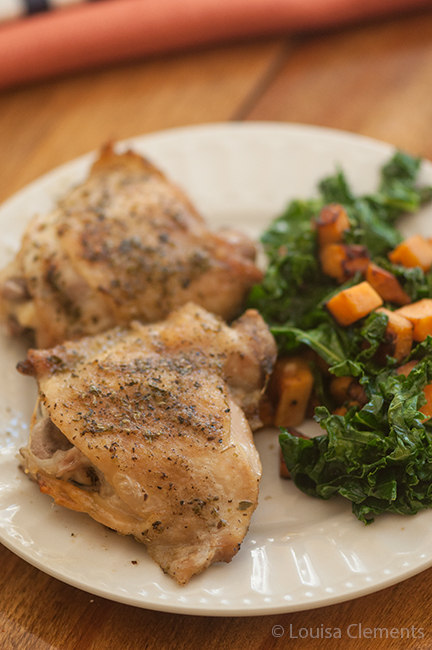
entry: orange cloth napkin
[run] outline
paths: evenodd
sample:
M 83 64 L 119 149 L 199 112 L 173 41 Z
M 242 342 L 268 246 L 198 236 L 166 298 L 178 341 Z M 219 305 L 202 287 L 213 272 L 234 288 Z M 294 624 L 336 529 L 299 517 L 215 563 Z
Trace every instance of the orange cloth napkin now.
M 432 0 L 102 0 L 98 2 L 82 4 L 60 10 L 55 10 L 8 22 L 0 25 L 0 88 L 91 67 L 204 44 L 262 35 L 276 34 L 320 28 L 425 6 L 432 6 Z

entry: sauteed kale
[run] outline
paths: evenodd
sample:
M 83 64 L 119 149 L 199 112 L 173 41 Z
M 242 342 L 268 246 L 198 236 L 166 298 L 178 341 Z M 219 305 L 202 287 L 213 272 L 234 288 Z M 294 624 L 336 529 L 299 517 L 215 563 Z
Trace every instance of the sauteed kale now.
M 283 214 L 274 220 L 261 239 L 268 262 L 265 279 L 251 291 L 249 306 L 259 309 L 276 337 L 280 356 L 303 354 L 310 361 L 315 379 L 314 395 L 321 405 L 315 409 L 315 419 L 327 433 L 311 439 L 299 437 L 282 427 L 280 443 L 286 465 L 296 486 L 307 494 L 325 499 L 337 494 L 350 500 L 354 514 L 365 523 L 373 522 L 374 516 L 384 511 L 411 514 L 432 506 L 432 420 L 424 406 L 428 401 L 427 387 L 432 383 L 432 337 L 421 332 L 402 350 L 388 343 L 394 315 L 409 307 L 407 315 L 416 333 L 417 321 L 411 317 L 414 305 L 424 306 L 432 296 L 432 274 L 430 267 L 404 264 L 393 253 L 404 240 L 397 226 L 402 216 L 416 211 L 432 197 L 432 188 L 417 184 L 421 160 L 398 151 L 382 169 L 376 193 L 358 197 L 354 195 L 342 170 L 320 182 L 318 199 L 292 201 Z M 349 296 L 353 286 L 360 296 L 366 278 L 377 288 L 373 271 L 397 285 L 399 293 L 395 297 L 385 289 L 377 296 L 384 309 L 372 309 L 348 324 L 340 322 L 330 308 L 333 296 Z M 327 258 L 321 238 L 322 214 L 329 210 L 339 211 L 349 224 L 338 239 L 330 241 Z M 363 394 L 363 399 L 348 401 L 337 409 L 329 387 L 335 377 L 352 379 Z M 347 257 L 341 263 L 342 273 L 332 273 L 338 253 Z

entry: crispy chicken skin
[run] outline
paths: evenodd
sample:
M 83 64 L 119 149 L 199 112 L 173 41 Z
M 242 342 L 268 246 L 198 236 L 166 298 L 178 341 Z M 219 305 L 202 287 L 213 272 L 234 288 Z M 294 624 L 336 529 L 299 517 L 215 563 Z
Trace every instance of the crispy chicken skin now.
M 50 214 L 35 217 L 27 227 L 20 250 L 13 261 L 0 274 L 0 317 L 13 335 L 28 330 L 34 334 L 37 347 L 51 347 L 65 340 L 98 333 L 117 325 L 126 325 L 134 319 L 153 323 L 166 316 L 175 308 L 191 300 L 229 321 L 239 315 L 245 296 L 253 284 L 260 281 L 262 274 L 254 263 L 255 247 L 246 236 L 229 230 L 211 233 L 187 197 L 147 160 L 130 151 L 118 156 L 111 146 L 106 146 L 93 166 L 87 180 L 70 191 Z
M 171 314 L 166 321 L 150 325 L 133 322 L 127 329 L 115 328 L 106 333 L 63 344 L 48 350 L 30 350 L 26 361 L 19 364 L 20 371 L 37 377 L 40 394 L 32 424 L 29 445 L 21 450 L 24 469 L 57 504 L 82 512 L 124 535 L 130 534 L 145 544 L 151 557 L 181 585 L 216 561 L 229 562 L 239 549 L 257 504 L 261 467 L 250 429 L 259 426 L 258 403 L 276 358 L 275 342 L 260 315 L 254 310 L 249 310 L 229 328 L 220 318 L 189 302 Z

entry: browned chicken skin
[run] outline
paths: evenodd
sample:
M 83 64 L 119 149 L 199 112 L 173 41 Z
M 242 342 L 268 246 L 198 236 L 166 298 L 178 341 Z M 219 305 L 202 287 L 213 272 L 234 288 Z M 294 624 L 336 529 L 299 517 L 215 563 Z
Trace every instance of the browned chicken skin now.
M 39 405 L 34 416 L 29 446 L 21 450 L 25 471 L 38 481 L 41 491 L 51 495 L 59 505 L 90 514 L 93 518 L 125 535 L 130 534 L 145 544 L 152 558 L 181 585 L 216 561 L 229 562 L 238 550 L 248 528 L 251 516 L 257 505 L 261 467 L 250 429 L 259 426 L 258 404 L 276 357 L 275 343 L 260 314 L 250 309 L 230 329 L 222 320 L 190 302 L 171 314 L 165 322 L 145 326 L 136 322 L 126 329 L 116 328 L 104 334 L 66 343 L 49 350 L 30 350 L 26 361 L 19 365 L 20 370 L 37 378 L 40 390 Z
M 0 274 L 0 319 L 7 324 L 12 334 L 28 330 L 34 333 L 37 347 L 50 347 L 68 339 L 98 333 L 116 325 L 125 325 L 135 318 L 143 322 L 154 322 L 165 317 L 175 308 L 191 300 L 228 320 L 239 315 L 245 296 L 253 284 L 261 280 L 262 274 L 254 263 L 254 246 L 246 236 L 229 231 L 211 233 L 200 216 L 183 193 L 149 162 L 131 151 L 118 156 L 108 145 L 93 166 L 88 179 L 69 193 L 50 214 L 35 217 L 26 229 L 21 248 L 13 262 Z

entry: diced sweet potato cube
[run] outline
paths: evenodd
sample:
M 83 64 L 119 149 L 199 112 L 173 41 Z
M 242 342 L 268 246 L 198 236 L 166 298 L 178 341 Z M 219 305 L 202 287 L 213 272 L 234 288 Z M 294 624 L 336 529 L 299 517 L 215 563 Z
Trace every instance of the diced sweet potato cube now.
M 330 385 L 329 392 L 332 397 L 338 404 L 342 404 L 349 399 L 348 390 L 353 378 L 348 376 L 343 376 L 339 377 L 335 377 L 331 380 Z
M 340 284 L 354 276 L 356 272 L 365 273 L 369 264 L 369 252 L 365 247 L 358 245 L 347 245 L 339 243 L 332 243 L 326 245 L 320 249 L 319 254 L 320 261 L 323 272 L 330 277 L 335 278 Z
M 347 414 L 348 410 L 347 406 L 342 406 L 344 405 L 340 406 L 339 406 L 335 409 L 332 412 L 333 415 L 337 415 L 344 416 Z
M 342 284 L 345 273 L 343 267 L 343 263 L 345 259 L 345 247 L 341 244 L 333 243 L 321 248 L 319 252 L 319 257 L 322 270 L 324 274 L 335 279 Z
M 355 407 L 359 408 L 360 410 L 365 404 L 366 403 L 361 403 L 355 400 L 351 400 L 345 405 L 340 406 L 333 410 L 332 413 L 334 415 L 338 415 L 345 416 L 350 408 Z
M 343 376 L 339 377 L 334 377 L 330 384 L 330 394 L 336 402 L 341 405 L 349 401 L 361 405 L 366 404 L 368 400 L 364 389 L 360 384 L 357 379 L 347 376 Z
M 348 216 L 342 205 L 333 203 L 327 205 L 322 209 L 318 218 L 315 222 L 318 232 L 318 240 L 321 248 L 330 243 L 341 242 L 343 238 L 343 233 L 350 228 Z
M 432 335 L 432 299 L 424 299 L 400 308 L 394 312 L 403 316 L 413 324 L 413 340 L 420 342 L 425 340 L 428 335 Z
M 354 276 L 358 272 L 365 274 L 369 265 L 370 253 L 366 247 L 358 245 L 346 245 L 346 251 L 347 257 L 344 263 L 344 267 L 346 278 L 347 279 Z
M 368 402 L 368 399 L 365 390 L 356 379 L 353 379 L 348 389 L 348 393 L 350 398 L 351 398 L 350 405 L 356 404 L 362 407 Z
M 384 301 L 391 302 L 400 305 L 405 305 L 411 303 L 411 299 L 407 293 L 405 292 L 394 274 L 371 262 L 370 262 L 366 271 L 366 279 L 377 292 L 382 297 Z
M 432 244 L 427 241 L 424 237 L 418 234 L 419 235 L 414 235 L 405 240 L 392 251 L 388 255 L 391 262 L 395 264 L 399 264 L 406 267 L 413 267 L 420 266 L 424 271 L 428 271 L 432 265 Z
M 432 384 L 428 384 L 424 389 L 423 392 L 425 396 L 426 399 L 426 403 L 418 410 L 421 412 L 428 418 L 432 417 Z
M 383 300 L 368 282 L 364 281 L 347 289 L 341 291 L 330 299 L 327 304 L 327 308 L 338 323 L 343 326 L 348 326 L 365 316 L 375 309 L 383 304 Z
M 275 413 L 274 422 L 275 426 L 293 427 L 297 426 L 303 422 L 310 397 L 312 392 L 314 380 L 312 372 L 307 361 L 300 357 L 278 359 L 270 382 L 268 391 L 271 399 L 275 401 Z
M 396 371 L 398 375 L 402 374 L 406 376 L 408 376 L 414 367 L 417 365 L 418 361 L 416 360 L 412 360 L 405 364 L 398 367 Z
M 386 343 L 383 344 L 381 352 L 384 357 L 386 355 L 394 357 L 398 362 L 403 359 L 411 352 L 413 337 L 413 324 L 405 317 L 382 307 L 376 310 L 377 313 L 383 313 L 388 316 L 388 322 L 386 330 Z

